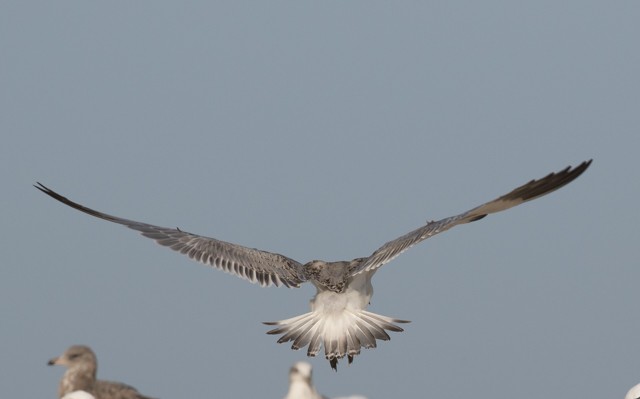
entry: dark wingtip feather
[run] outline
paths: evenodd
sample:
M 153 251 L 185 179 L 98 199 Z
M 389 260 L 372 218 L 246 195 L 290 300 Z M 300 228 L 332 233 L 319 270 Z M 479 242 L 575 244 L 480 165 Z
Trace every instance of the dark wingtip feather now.
M 591 165 L 592 159 L 583 162 L 574 168 L 569 166 L 558 172 L 554 172 L 549 174 L 543 178 L 531 180 L 530 182 L 514 190 L 510 193 L 504 196 L 505 199 L 513 199 L 518 198 L 524 201 L 528 201 L 554 191 L 568 184 L 585 172 L 587 168 Z

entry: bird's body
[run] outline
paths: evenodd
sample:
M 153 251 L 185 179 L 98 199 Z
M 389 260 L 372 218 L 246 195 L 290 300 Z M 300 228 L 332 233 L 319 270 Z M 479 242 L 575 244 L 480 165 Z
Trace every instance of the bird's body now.
M 541 179 L 531 181 L 494 200 L 457 215 L 428 223 L 381 246 L 369 256 L 348 261 L 328 262 L 316 260 L 303 264 L 280 254 L 264 251 L 194 234 L 178 229 L 163 227 L 121 218 L 97 211 L 74 202 L 38 183 L 37 188 L 53 198 L 71 207 L 96 217 L 126 226 L 159 243 L 199 261 L 263 286 L 276 285 L 296 287 L 305 282 L 311 282 L 317 289 L 316 295 L 311 301 L 311 312 L 296 317 L 266 324 L 277 326 L 267 334 L 281 334 L 278 343 L 292 341 L 292 349 L 300 349 L 308 346 L 307 356 L 315 356 L 323 345 L 332 368 L 337 368 L 337 360 L 347 356 L 350 363 L 363 348 L 374 348 L 377 340 L 390 340 L 387 331 L 404 331 L 397 324 L 406 322 L 366 311 L 373 293 L 371 280 L 378 268 L 392 260 L 407 249 L 428 238 L 458 225 L 479 220 L 489 214 L 502 211 L 552 192 L 574 180 L 588 168 L 592 161 L 587 161 L 574 168 L 569 167 L 557 173 L 552 173 Z
M 350 275 L 350 270 L 357 268 L 365 258 L 359 258 L 349 262 L 334 262 L 312 261 L 305 265 L 305 270 L 317 270 L 316 277 L 312 280 L 318 292 L 310 302 L 311 312 L 293 318 L 264 324 L 279 326 L 267 333 L 283 336 L 277 341 L 280 343 L 292 341 L 292 349 L 297 350 L 308 346 L 307 355 L 316 356 L 322 344 L 325 349 L 325 356 L 329 361 L 332 368 L 336 369 L 338 360 L 346 355 L 350 364 L 362 348 L 376 348 L 376 339 L 389 340 L 389 336 L 385 330 L 397 332 L 403 331 L 396 323 L 407 323 L 408 321 L 383 316 L 366 311 L 373 293 L 371 279 L 377 269 L 354 275 Z
M 89 393 L 85 391 L 80 390 L 78 391 L 74 391 L 64 395 L 61 399 L 96 399 L 94 396 Z
M 66 366 L 67 369 L 60 382 L 58 392 L 58 398 L 70 397 L 81 399 L 83 394 L 77 391 L 82 391 L 92 395 L 97 399 L 152 399 L 142 395 L 134 388 L 123 383 L 101 380 L 96 379 L 97 369 L 97 360 L 95 354 L 89 347 L 82 345 L 75 345 L 68 348 L 61 356 L 52 359 L 47 363 L 50 365 L 59 365 Z
M 630 389 L 625 396 L 625 399 L 640 399 L 640 384 L 637 384 Z

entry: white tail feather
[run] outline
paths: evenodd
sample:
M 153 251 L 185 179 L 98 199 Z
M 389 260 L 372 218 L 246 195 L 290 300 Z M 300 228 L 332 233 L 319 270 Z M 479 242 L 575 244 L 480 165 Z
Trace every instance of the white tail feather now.
M 283 335 L 278 339 L 278 343 L 293 341 L 292 349 L 297 350 L 308 346 L 307 355 L 314 358 L 323 345 L 325 349 L 325 356 L 333 369 L 337 369 L 338 359 L 347 356 L 349 364 L 353 361 L 353 357 L 359 354 L 362 347 L 367 348 L 376 348 L 376 340 L 389 340 L 390 338 L 386 331 L 400 332 L 404 330 L 393 323 L 408 323 L 409 321 L 396 319 L 380 315 L 363 310 L 349 309 L 343 309 L 342 311 L 336 312 L 313 311 L 293 318 L 274 322 L 268 322 L 264 324 L 279 326 L 266 334 Z

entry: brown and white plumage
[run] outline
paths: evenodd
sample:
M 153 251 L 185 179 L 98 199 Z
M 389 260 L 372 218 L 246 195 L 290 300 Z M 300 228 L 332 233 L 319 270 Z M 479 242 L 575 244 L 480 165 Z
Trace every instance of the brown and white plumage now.
M 126 226 L 159 243 L 199 261 L 263 286 L 282 285 L 289 287 L 298 287 L 301 283 L 311 282 L 318 290 L 311 302 L 311 312 L 285 320 L 265 324 L 278 326 L 267 334 L 281 334 L 279 343 L 292 341 L 292 349 L 300 349 L 308 346 L 307 356 L 315 356 L 323 345 L 332 368 L 336 368 L 338 359 L 348 356 L 349 363 L 363 348 L 374 348 L 377 340 L 390 340 L 387 331 L 404 331 L 396 324 L 408 322 L 365 311 L 374 292 L 370 281 L 377 269 L 417 243 L 460 224 L 476 221 L 490 214 L 502 211 L 547 194 L 564 186 L 580 176 L 591 164 L 590 159 L 573 168 L 569 167 L 540 179 L 531 181 L 498 198 L 458 215 L 431 222 L 383 245 L 369 256 L 348 261 L 328 262 L 316 260 L 303 264 L 280 254 L 255 249 L 194 234 L 175 228 L 167 228 L 112 216 L 86 207 L 70 200 L 39 183 L 35 187 L 62 203 L 93 216 Z
M 83 391 L 94 396 L 97 399 L 152 399 L 141 394 L 134 388 L 128 385 L 122 383 L 102 380 L 97 380 L 96 376 L 97 372 L 97 360 L 94 352 L 88 346 L 80 345 L 75 345 L 70 347 L 61 355 L 48 361 L 48 365 L 61 365 L 68 368 L 60 382 L 58 392 L 58 397 L 62 398 L 68 395 L 81 398 L 83 393 L 76 393 L 77 391 Z

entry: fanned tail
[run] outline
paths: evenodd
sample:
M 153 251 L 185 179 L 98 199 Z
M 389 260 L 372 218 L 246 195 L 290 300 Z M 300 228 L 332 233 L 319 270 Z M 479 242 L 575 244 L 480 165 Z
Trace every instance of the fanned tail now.
M 325 349 L 325 356 L 332 368 L 337 371 L 338 360 L 346 356 L 350 365 L 354 357 L 360 353 L 361 348 L 376 348 L 376 340 L 388 341 L 390 337 L 386 331 L 401 332 L 405 330 L 393 323 L 409 323 L 409 321 L 391 318 L 362 310 L 345 309 L 340 312 L 326 312 L 314 311 L 289 319 L 273 322 L 265 322 L 266 325 L 279 326 L 266 333 L 272 335 L 282 335 L 277 342 L 281 343 L 293 341 L 291 348 L 296 351 L 308 345 L 307 356 L 314 357 L 320 350 L 322 345 Z

